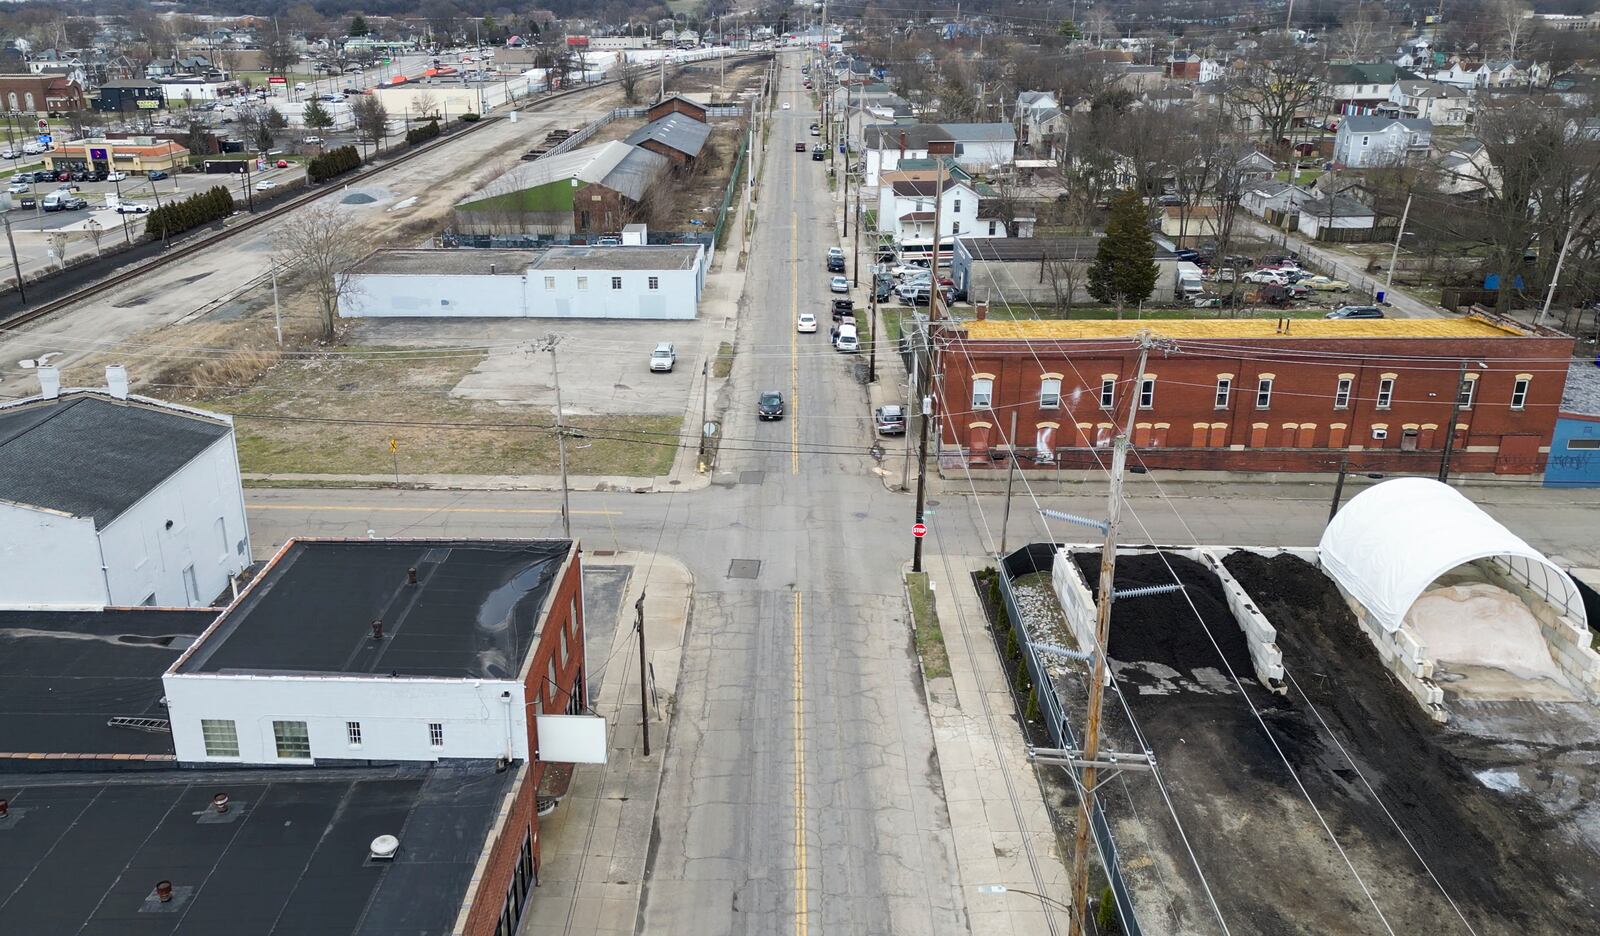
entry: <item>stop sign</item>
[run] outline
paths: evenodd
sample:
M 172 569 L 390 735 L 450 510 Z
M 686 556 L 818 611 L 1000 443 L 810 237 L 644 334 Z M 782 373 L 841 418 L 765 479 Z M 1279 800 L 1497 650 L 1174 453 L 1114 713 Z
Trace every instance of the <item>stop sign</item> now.
M 926 535 L 927 529 L 926 524 L 919 522 L 913 525 L 912 530 L 913 536 L 917 538 L 922 538 Z

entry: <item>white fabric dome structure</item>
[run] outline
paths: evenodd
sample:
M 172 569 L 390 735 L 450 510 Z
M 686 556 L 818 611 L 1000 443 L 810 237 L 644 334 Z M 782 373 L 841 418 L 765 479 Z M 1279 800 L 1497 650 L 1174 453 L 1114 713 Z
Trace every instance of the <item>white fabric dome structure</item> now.
M 1586 611 L 1577 587 L 1568 574 L 1449 485 L 1425 478 L 1399 478 L 1384 481 L 1358 494 L 1339 510 L 1324 532 L 1319 545 L 1322 567 L 1352 596 L 1366 608 L 1375 623 L 1391 634 L 1398 630 L 1413 604 L 1435 580 L 1456 568 L 1479 559 L 1492 559 L 1576 624 L 1587 628 Z

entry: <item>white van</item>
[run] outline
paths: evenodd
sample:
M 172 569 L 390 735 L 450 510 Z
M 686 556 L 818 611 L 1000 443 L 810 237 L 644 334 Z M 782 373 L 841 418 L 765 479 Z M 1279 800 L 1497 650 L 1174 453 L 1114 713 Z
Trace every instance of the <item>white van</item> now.
M 859 345 L 856 326 L 849 324 L 842 324 L 839 328 L 839 334 L 835 341 L 836 350 L 843 353 L 858 353 Z
M 297 82 L 295 86 L 295 91 L 307 91 L 307 84 L 304 82 Z

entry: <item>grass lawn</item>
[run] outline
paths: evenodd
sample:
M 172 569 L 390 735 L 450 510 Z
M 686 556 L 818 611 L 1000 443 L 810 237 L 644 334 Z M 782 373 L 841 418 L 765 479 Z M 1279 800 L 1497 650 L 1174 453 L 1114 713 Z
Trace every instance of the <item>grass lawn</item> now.
M 947 677 L 951 673 L 949 661 L 926 573 L 907 573 L 906 580 L 912 610 L 915 646 L 921 662 L 925 678 Z
M 734 347 L 731 343 L 725 341 L 720 343 L 713 365 L 713 375 L 718 378 L 727 378 L 731 372 L 735 352 Z
M 1318 169 L 1306 169 L 1298 171 L 1298 176 L 1293 180 L 1295 185 L 1306 186 L 1313 184 L 1323 173 Z M 1277 181 L 1290 182 L 1293 170 L 1283 170 L 1275 173 L 1274 177 Z
M 240 465 L 243 472 L 284 473 L 391 474 L 397 470 L 403 474 L 555 474 L 559 468 L 551 410 L 458 399 L 448 391 L 484 359 L 482 352 L 419 351 L 398 353 L 382 348 L 355 348 L 350 354 L 283 361 L 242 390 L 205 398 L 199 405 L 237 416 Z M 569 470 L 576 474 L 608 474 L 647 477 L 666 473 L 671 467 L 683 421 L 679 417 L 608 415 L 568 419 L 572 428 L 603 430 L 605 437 L 573 438 L 568 445 Z M 431 425 L 396 425 L 391 419 Z M 399 451 L 391 455 L 389 441 L 395 439 Z

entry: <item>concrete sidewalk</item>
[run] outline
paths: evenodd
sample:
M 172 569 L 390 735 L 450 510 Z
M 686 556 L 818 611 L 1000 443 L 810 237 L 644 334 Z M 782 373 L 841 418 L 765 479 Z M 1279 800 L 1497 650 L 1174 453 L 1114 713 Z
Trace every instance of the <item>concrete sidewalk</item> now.
M 532 906 L 519 931 L 526 936 L 620 936 L 634 934 L 664 761 L 664 747 L 691 605 L 693 578 L 683 564 L 667 556 L 623 552 L 605 560 L 609 564 L 633 566 L 610 647 L 589 647 L 592 673 L 603 678 L 600 691 L 591 704 L 609 723 L 608 763 L 578 766 L 568 794 L 554 813 L 540 820 L 541 866 Z M 656 705 L 650 723 L 651 756 L 644 758 L 639 710 L 639 665 L 634 627 L 636 599 L 644 589 L 647 655 Z
M 993 936 L 1066 933 L 1068 913 L 1049 906 L 1035 894 L 1064 905 L 1070 902 L 1069 876 L 1033 765 L 1029 762 L 1007 680 L 985 625 L 986 620 L 969 575 L 991 564 L 987 559 L 933 554 L 926 562 L 952 675 L 926 680 L 927 699 L 957 858 L 961 889 L 973 932 Z M 979 891 L 1002 884 L 1010 892 Z

